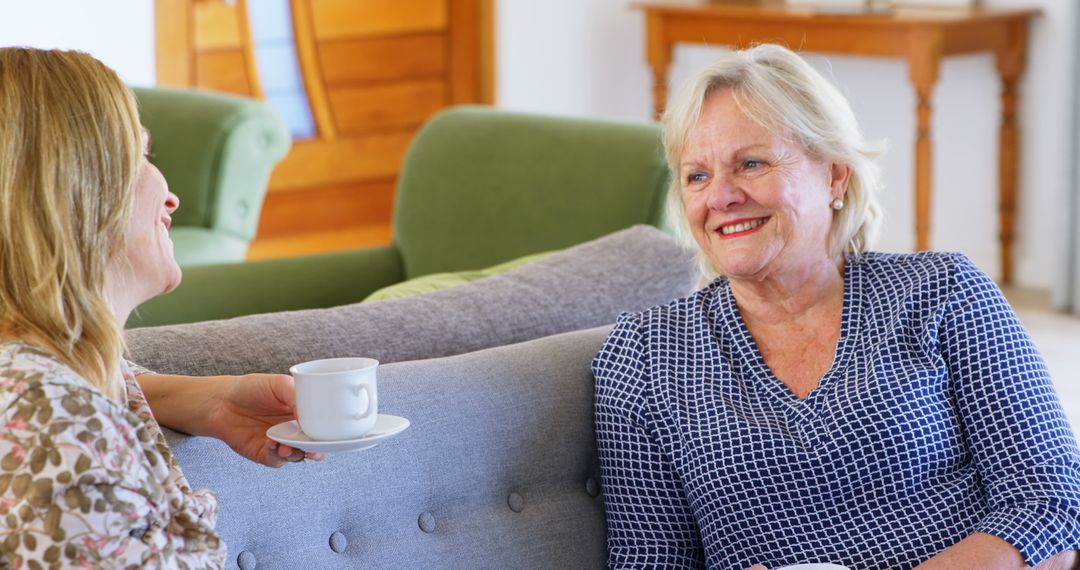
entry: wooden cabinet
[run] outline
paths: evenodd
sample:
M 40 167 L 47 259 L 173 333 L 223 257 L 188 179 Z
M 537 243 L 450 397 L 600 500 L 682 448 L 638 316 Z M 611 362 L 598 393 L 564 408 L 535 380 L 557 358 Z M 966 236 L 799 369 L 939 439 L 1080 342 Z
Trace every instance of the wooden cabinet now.
M 274 50 L 294 50 L 294 62 L 311 130 L 294 135 L 294 148 L 273 172 L 254 251 L 260 240 L 365 226 L 364 236 L 371 236 L 370 226 L 389 227 L 395 178 L 413 134 L 426 119 L 447 105 L 493 102 L 493 0 L 279 0 L 291 33 L 287 41 L 277 41 Z M 260 61 L 260 32 L 251 25 L 265 14 L 251 14 L 248 10 L 268 10 L 270 3 L 239 0 L 156 0 L 157 62 L 159 84 L 212 89 L 273 100 L 264 60 Z

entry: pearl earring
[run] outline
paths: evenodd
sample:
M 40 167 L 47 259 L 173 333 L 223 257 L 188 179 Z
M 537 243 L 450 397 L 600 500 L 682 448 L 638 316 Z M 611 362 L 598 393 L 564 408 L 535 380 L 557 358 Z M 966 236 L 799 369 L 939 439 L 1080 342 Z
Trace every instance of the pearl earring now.
M 832 209 L 837 210 L 837 211 L 842 210 L 845 204 L 843 200 L 839 198 L 832 200 L 831 205 Z

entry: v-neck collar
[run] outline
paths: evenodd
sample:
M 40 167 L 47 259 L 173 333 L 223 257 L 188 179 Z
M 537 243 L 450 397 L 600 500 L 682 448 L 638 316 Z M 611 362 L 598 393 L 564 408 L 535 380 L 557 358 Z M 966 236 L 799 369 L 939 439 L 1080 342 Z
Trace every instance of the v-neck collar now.
M 857 256 L 847 255 L 845 259 L 844 282 L 840 332 L 832 365 L 823 375 L 816 386 L 805 399 L 798 398 L 772 371 L 765 362 L 757 345 L 746 325 L 737 306 L 729 281 L 723 278 L 716 289 L 716 299 L 723 332 L 733 344 L 734 351 L 733 358 L 739 359 L 742 369 L 752 377 L 742 379 L 765 392 L 776 401 L 800 415 L 806 414 L 808 419 L 814 415 L 809 409 L 830 390 L 832 379 L 846 368 L 852 352 L 852 345 L 857 338 L 861 317 L 861 267 Z

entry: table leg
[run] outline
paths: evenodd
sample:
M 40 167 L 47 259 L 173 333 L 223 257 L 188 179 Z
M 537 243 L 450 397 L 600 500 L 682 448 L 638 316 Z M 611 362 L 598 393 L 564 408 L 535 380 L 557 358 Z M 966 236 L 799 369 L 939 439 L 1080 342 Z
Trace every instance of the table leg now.
M 1012 246 L 1015 236 L 1015 218 L 1017 194 L 1019 134 L 1016 110 L 1019 102 L 1017 86 L 1024 67 L 1026 42 L 1026 22 L 1017 22 L 1010 25 L 1008 45 L 996 54 L 997 68 L 1002 80 L 1002 116 L 999 134 L 999 209 L 1001 265 L 1001 280 L 1003 284 L 1011 284 L 1013 276 Z
M 915 145 L 915 193 L 914 197 L 915 211 L 915 250 L 927 250 L 930 246 L 931 212 L 932 194 L 932 146 L 931 125 L 932 109 L 930 101 L 932 89 L 917 89 L 917 106 L 916 110 L 917 130 Z
M 662 117 L 663 112 L 666 106 L 667 96 L 667 76 L 666 71 L 658 71 L 654 68 L 653 73 L 653 104 L 654 118 L 658 120 Z
M 667 41 L 664 31 L 665 24 L 661 15 L 650 11 L 646 15 L 646 59 L 651 69 L 653 77 L 653 106 L 654 116 L 657 120 L 661 117 L 666 106 L 668 93 L 667 84 L 668 69 L 670 65 L 673 46 Z
M 932 189 L 932 96 L 939 72 L 942 39 L 940 34 L 924 30 L 911 34 L 908 54 L 910 78 L 914 86 L 917 100 L 916 110 L 915 171 L 915 250 L 926 250 L 930 248 Z
M 1016 81 L 1007 79 L 1002 76 L 1002 116 L 999 134 L 999 233 L 1001 264 L 1001 278 L 1004 285 L 1012 282 L 1012 255 L 1011 248 L 1015 235 L 1016 192 L 1018 133 L 1015 114 L 1016 104 Z

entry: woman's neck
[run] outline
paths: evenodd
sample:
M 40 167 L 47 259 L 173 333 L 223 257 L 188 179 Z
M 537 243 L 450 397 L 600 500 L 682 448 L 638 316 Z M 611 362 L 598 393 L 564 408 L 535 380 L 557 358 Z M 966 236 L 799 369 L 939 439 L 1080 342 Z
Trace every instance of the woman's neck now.
M 787 273 L 771 275 L 759 280 L 749 279 L 729 279 L 734 297 L 744 319 L 767 325 L 792 321 L 812 314 L 820 310 L 828 310 L 842 303 L 844 287 L 844 259 L 842 255 L 838 260 L 828 260 Z
M 130 286 L 128 280 L 124 279 L 122 272 L 114 271 L 107 275 L 104 290 L 104 298 L 121 329 L 130 315 L 139 304 L 133 297 L 134 287 Z

